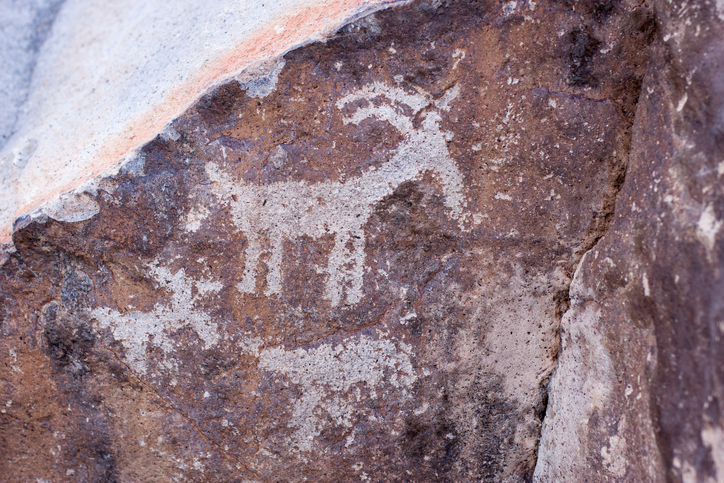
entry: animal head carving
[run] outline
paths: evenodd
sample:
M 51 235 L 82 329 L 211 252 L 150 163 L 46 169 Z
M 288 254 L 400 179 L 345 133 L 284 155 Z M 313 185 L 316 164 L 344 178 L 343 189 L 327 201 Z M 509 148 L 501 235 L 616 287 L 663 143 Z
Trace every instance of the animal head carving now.
M 371 117 L 391 124 L 403 134 L 403 138 L 389 161 L 375 169 L 371 168 L 360 176 L 343 182 L 331 181 L 314 184 L 292 181 L 261 185 L 235 181 L 213 164 L 207 165 L 208 176 L 216 183 L 215 190 L 230 206 L 234 222 L 248 239 L 243 279 L 236 286 L 243 293 L 257 292 L 257 268 L 261 254 L 270 250 L 265 294 L 280 294 L 282 286 L 283 240 L 307 236 L 315 239 L 333 233 L 336 242 L 329 258 L 327 268 L 326 297 L 334 307 L 343 301 L 351 305 L 361 300 L 365 258 L 365 238 L 363 228 L 377 203 L 394 192 L 401 184 L 420 178 L 426 171 L 431 173 L 439 180 L 451 218 L 459 219 L 462 208 L 462 176 L 447 150 L 447 140 L 439 125 L 441 119 L 429 95 L 423 92 L 409 93 L 401 88 L 374 83 L 344 96 L 336 102 L 336 107 L 349 113 L 342 121 L 355 124 Z

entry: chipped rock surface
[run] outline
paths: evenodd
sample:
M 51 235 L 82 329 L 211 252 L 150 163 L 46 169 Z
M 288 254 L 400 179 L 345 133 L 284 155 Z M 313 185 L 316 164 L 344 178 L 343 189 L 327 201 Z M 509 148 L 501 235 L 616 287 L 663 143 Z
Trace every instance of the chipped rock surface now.
M 289 50 L 303 40 L 280 41 L 260 63 L 240 62 L 198 84 L 171 83 L 191 90 L 180 102 L 151 96 L 160 115 L 123 149 L 88 155 L 88 163 L 113 162 L 138 147 L 122 164 L 15 222 L 11 245 L 0 251 L 0 396 L 0 472 L 9 481 L 400 481 L 498 482 L 543 481 L 722 481 L 724 441 L 719 407 L 722 345 L 718 305 L 720 228 L 721 110 L 710 99 L 724 99 L 717 81 L 722 23 L 713 14 L 719 6 L 675 6 L 632 2 L 416 1 L 367 15 L 331 32 L 353 14 L 392 5 L 386 2 L 318 4 L 335 14 L 326 40 Z M 20 154 L 33 158 L 45 140 L 26 136 Z M 263 35 L 287 31 L 279 24 Z M 203 78 L 203 65 L 188 71 Z

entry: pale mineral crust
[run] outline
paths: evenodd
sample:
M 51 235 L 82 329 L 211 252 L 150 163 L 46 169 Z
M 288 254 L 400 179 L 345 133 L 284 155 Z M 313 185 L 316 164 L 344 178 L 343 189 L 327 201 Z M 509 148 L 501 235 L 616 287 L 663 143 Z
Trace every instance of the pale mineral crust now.
M 622 1 L 575 2 L 417 1 L 366 16 L 341 28 L 324 41 L 300 47 L 207 93 L 116 170 L 15 223 L 12 244 L 0 253 L 0 361 L 0 481 L 433 482 L 724 481 L 724 434 L 721 411 L 722 344 L 720 234 L 724 207 L 719 177 L 724 171 L 723 6 Z

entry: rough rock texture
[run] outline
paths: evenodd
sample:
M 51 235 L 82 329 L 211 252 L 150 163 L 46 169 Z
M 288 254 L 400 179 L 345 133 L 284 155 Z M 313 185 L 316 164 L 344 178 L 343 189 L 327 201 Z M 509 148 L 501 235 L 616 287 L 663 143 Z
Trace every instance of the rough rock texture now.
M 722 144 L 721 9 L 715 5 L 650 5 L 645 2 L 490 2 L 419 1 L 368 16 L 339 30 L 328 40 L 295 50 L 258 72 L 249 71 L 206 95 L 113 173 L 16 222 L 12 243 L 0 255 L 1 376 L 0 473 L 7 481 L 551 481 L 722 481 L 721 367 L 720 262 Z M 562 350 L 557 366 L 561 317 Z
M 651 34 L 649 12 L 645 5 L 575 11 L 562 5 L 463 3 L 419 3 L 372 16 L 339 32 L 333 39 L 287 54 L 269 79 L 248 83 L 231 82 L 205 97 L 114 176 L 69 200 L 58 211 L 18 222 L 14 249 L 3 269 L 4 352 L 7 361 L 4 472 L 16 478 L 154 479 L 332 481 L 518 481 L 532 477 L 546 397 L 545 390 L 558 348 L 558 323 L 573 265 L 605 229 L 626 164 L 634 112 Z M 22 464 L 32 454 L 35 465 Z
M 721 229 L 724 217 L 724 193 L 721 176 L 724 172 L 724 5 L 702 2 L 661 2 L 656 6 L 657 40 L 653 45 L 634 126 L 630 162 L 625 183 L 617 200 L 616 217 L 609 231 L 581 263 L 571 288 L 571 309 L 562 320 L 562 355 L 551 386 L 551 396 L 536 474 L 540 481 L 653 481 L 724 482 L 724 372 L 724 255 Z

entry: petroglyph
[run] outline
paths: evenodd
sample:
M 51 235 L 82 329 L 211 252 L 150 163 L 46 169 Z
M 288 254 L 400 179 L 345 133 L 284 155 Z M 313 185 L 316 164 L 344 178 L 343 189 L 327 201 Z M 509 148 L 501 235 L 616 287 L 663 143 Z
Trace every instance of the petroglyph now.
M 340 111 L 353 102 L 356 108 L 351 116 L 344 118 L 343 122 L 357 124 L 369 117 L 388 122 L 405 136 L 391 159 L 378 168 L 371 168 L 361 176 L 344 182 L 325 182 L 312 185 L 297 181 L 260 185 L 234 180 L 213 164 L 207 165 L 207 173 L 216 184 L 217 194 L 230 205 L 235 224 L 248 239 L 243 278 L 236 288 L 243 293 L 255 293 L 260 256 L 265 252 L 261 242 L 267 237 L 271 245 L 265 295 L 280 294 L 282 286 L 283 240 L 307 236 L 315 238 L 334 233 L 334 247 L 328 259 L 325 295 L 333 307 L 344 301 L 352 305 L 361 299 L 365 259 L 365 236 L 363 228 L 376 204 L 405 182 L 420 178 L 426 172 L 432 172 L 440 182 L 450 216 L 459 221 L 463 203 L 462 176 L 448 150 L 446 138 L 439 126 L 440 115 L 433 109 L 421 113 L 422 121 L 419 128 L 414 127 L 413 117 L 432 104 L 428 96 L 420 93 L 411 94 L 400 88 L 374 83 L 341 98 L 335 105 Z M 445 96 L 446 103 L 452 100 Z
M 217 327 L 208 314 L 195 308 L 196 302 L 207 294 L 219 292 L 223 287 L 220 282 L 191 280 L 182 269 L 173 274 L 167 268 L 152 266 L 151 274 L 161 287 L 172 293 L 169 306 L 157 303 L 152 312 L 132 311 L 125 315 L 105 307 L 97 308 L 90 314 L 98 320 L 99 327 L 111 329 L 114 338 L 121 341 L 126 351 L 125 358 L 126 363 L 137 372 L 145 374 L 147 370 L 146 361 L 146 350 L 153 345 L 160 347 L 166 355 L 174 350 L 172 341 L 167 334 L 172 331 L 188 326 L 194 329 L 206 349 L 214 345 L 220 340 Z M 166 362 L 168 370 L 173 367 L 172 363 Z
M 363 388 L 372 400 L 390 391 L 397 391 L 404 397 L 409 396 L 408 388 L 418 379 L 411 364 L 411 346 L 401 342 L 397 344 L 386 338 L 378 339 L 363 336 L 348 339 L 336 346 L 324 344 L 310 350 L 300 349 L 287 351 L 282 347 L 274 347 L 261 351 L 258 368 L 287 377 L 286 385 L 295 384 L 301 392 L 301 396 L 294 401 L 293 411 L 288 426 L 295 429 L 290 445 L 302 451 L 311 451 L 314 440 L 329 422 L 324 420 L 325 413 L 331 420 L 331 424 L 352 428 L 355 419 L 360 417 L 360 405 L 347 403 L 359 401 Z

